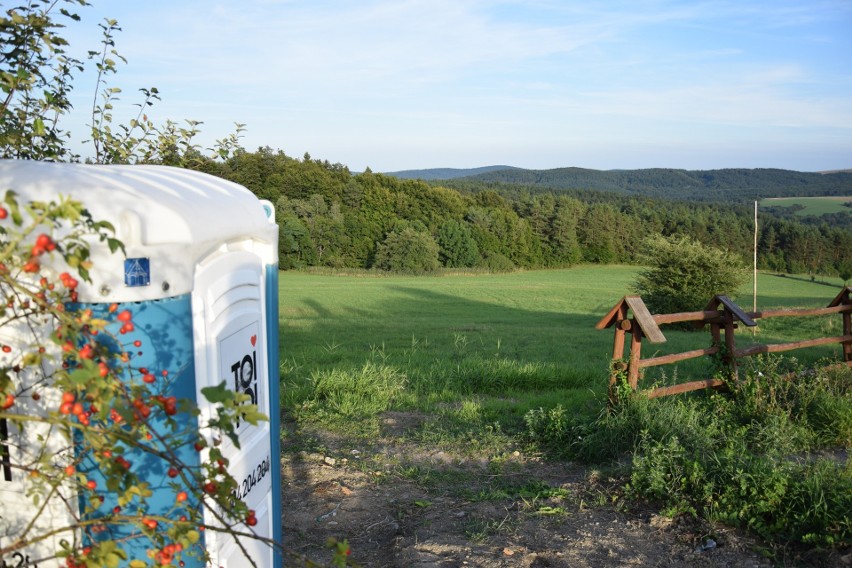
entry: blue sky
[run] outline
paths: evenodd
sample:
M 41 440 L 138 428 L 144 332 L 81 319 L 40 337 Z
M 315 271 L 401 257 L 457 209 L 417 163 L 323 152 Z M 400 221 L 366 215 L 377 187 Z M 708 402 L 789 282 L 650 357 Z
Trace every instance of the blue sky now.
M 298 158 L 305 154 L 343 164 L 358 172 L 368 166 L 375 171 L 502 164 L 538 169 L 573 166 L 601 169 L 664 167 L 693 169 L 773 167 L 809 171 L 852 168 L 852 3 L 847 0 L 754 1 L 596 0 L 154 0 L 92 0 L 93 6 L 78 9 L 83 21 L 68 28 L 67 35 L 80 56 L 99 45 L 98 23 L 106 17 L 117 19 L 123 30 L 116 38 L 117 49 L 129 61 L 110 82 L 124 90 L 115 117 L 131 117 L 137 88 L 157 86 L 163 99 L 147 113 L 156 122 L 189 118 L 203 122 L 202 146 L 231 133 L 235 122 L 246 123 L 245 148 L 268 146 Z M 65 124 L 76 138 L 84 138 L 95 78 L 86 74 L 76 83 L 74 116 Z

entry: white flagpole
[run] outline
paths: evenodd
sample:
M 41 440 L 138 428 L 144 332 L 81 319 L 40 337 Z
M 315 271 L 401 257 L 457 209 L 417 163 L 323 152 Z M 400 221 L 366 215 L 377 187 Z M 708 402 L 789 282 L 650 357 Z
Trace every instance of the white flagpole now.
M 753 312 L 757 312 L 757 257 L 758 235 L 758 220 L 757 216 L 758 206 L 758 201 L 754 201 L 754 235 L 753 258 Z M 753 327 L 753 332 L 755 331 Z

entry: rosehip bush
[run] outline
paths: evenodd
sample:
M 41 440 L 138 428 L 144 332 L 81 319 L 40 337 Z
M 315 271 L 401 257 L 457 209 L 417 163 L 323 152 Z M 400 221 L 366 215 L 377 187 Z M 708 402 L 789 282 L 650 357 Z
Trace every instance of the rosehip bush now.
M 207 550 L 199 544 L 203 530 L 227 531 L 237 537 L 258 538 L 251 529 L 257 522 L 254 512 L 235 496 L 237 484 L 218 445 L 226 437 L 238 444 L 235 426 L 239 420 L 254 424 L 266 418 L 241 395 L 221 386 L 203 392 L 218 409 L 200 436 L 197 424 L 198 411 L 192 401 L 178 399 L 163 390 L 170 370 L 138 367 L 134 360 L 146 347 L 140 339 L 128 339 L 134 329 L 132 310 L 119 309 L 115 304 L 94 309 L 78 302 L 78 283 L 89 280 L 90 246 L 107 246 L 117 254 L 122 248 L 110 223 L 93 220 L 80 203 L 67 199 L 19 204 L 16 194 L 7 190 L 0 205 L 0 403 L 4 439 L 0 443 L 3 465 L 10 477 L 26 479 L 27 493 L 32 505 L 30 522 L 4 528 L 0 558 L 58 538 L 59 546 L 52 553 L 70 568 L 102 566 L 180 566 L 190 557 L 206 561 Z M 150 499 L 155 490 L 145 479 L 149 467 L 158 462 L 168 477 L 174 504 L 171 510 L 151 512 Z M 39 517 L 52 515 L 49 503 L 61 502 L 70 520 L 68 526 L 41 525 Z M 183 463 L 177 449 L 191 446 L 206 458 L 196 465 Z M 148 542 L 146 558 L 129 558 L 128 543 L 144 538 Z M 205 525 L 204 509 L 215 515 L 215 525 Z M 145 470 L 133 461 L 141 454 L 145 459 Z M 48 557 L 26 561 L 48 561 Z

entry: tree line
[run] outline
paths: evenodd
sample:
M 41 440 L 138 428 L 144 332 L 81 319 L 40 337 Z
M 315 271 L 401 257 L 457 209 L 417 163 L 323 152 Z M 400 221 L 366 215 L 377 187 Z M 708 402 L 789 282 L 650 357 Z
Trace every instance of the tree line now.
M 753 210 L 747 205 L 670 200 L 602 191 L 531 191 L 525 186 L 465 180 L 463 187 L 454 188 L 365 171 L 354 175 L 346 166 L 305 156 L 301 160 L 266 147 L 253 152 L 238 151 L 225 161 L 201 160 L 195 167 L 248 187 L 254 194 L 275 204 L 280 232 L 280 262 L 283 269 L 316 266 L 426 272 L 439 268 L 480 268 L 494 271 L 528 268 L 566 267 L 578 263 L 637 263 L 644 239 L 651 235 L 684 235 L 751 260 L 753 244 Z M 852 233 L 842 227 L 803 224 L 799 221 L 767 214 L 759 220 L 759 268 L 782 272 L 833 275 L 849 274 Z
M 766 197 L 839 196 L 852 195 L 852 171 L 842 171 L 822 173 L 766 168 L 747 169 L 743 168 L 732 168 L 712 170 L 690 170 L 659 168 L 620 170 L 598 170 L 571 167 L 546 170 L 530 170 L 518 168 L 495 169 L 453 179 L 451 187 L 462 187 L 469 183 L 475 187 L 482 182 L 522 186 L 534 191 L 546 190 L 560 192 L 567 190 L 583 190 L 591 188 L 629 195 L 653 197 L 670 200 L 747 202 Z M 401 177 L 408 177 L 418 172 L 402 172 Z M 429 179 L 429 169 L 422 178 Z

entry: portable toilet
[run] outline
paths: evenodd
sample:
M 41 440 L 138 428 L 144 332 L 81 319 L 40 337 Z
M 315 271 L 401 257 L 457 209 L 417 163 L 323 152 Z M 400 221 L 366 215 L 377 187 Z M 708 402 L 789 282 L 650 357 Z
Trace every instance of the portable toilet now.
M 278 230 L 271 204 L 259 199 L 244 187 L 207 174 L 164 166 L 111 166 L 0 160 L 0 190 L 13 189 L 21 201 L 54 200 L 61 194 L 82 202 L 95 220 L 110 221 L 127 254 L 111 254 L 105 244 L 92 243 L 91 282 L 79 282 L 77 302 L 99 314 L 114 304 L 132 311 L 135 330 L 126 336 L 128 341 L 138 339 L 148 347 L 139 352 L 135 364 L 169 372 L 157 377 L 172 396 L 194 400 L 201 412 L 199 423 L 203 425 L 214 410 L 202 395 L 200 389 L 225 382 L 227 387 L 246 394 L 270 420 L 254 426 L 244 422 L 238 425 L 239 448 L 225 438 L 219 448 L 229 460 L 228 471 L 238 482 L 238 494 L 256 514 L 257 523 L 251 529 L 261 537 L 280 542 L 281 535 L 278 385 Z M 240 567 L 249 565 L 245 552 L 257 566 L 281 566 L 281 552 L 255 539 L 238 541 L 223 532 L 205 531 L 202 540 L 213 566 Z M 9 535 L 32 508 L 31 498 L 26 496 L 28 480 L 12 469 L 0 475 L 0 498 L 5 512 L 18 511 L 19 518 L 0 512 L 0 528 Z M 139 456 L 137 474 L 155 488 L 148 513 L 166 512 L 174 506 L 174 492 L 155 489 L 169 484 L 163 467 L 147 467 L 144 456 Z M 12 463 L 27 449 L 27 442 L 10 427 L 1 432 Z M 208 449 L 181 448 L 184 463 L 202 463 Z M 53 524 L 67 526 L 68 512 L 51 503 Z M 19 550 L 22 559 L 45 558 L 45 550 Z M 131 554 L 145 560 L 145 544 L 129 542 Z M 213 513 L 205 508 L 205 525 L 218 525 Z M 32 412 L 42 411 L 36 401 L 30 401 Z M 197 420 L 182 413 L 183 421 Z M 193 566 L 191 558 L 186 558 L 185 566 Z M 0 532 L 0 547 L 6 535 Z

